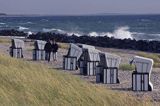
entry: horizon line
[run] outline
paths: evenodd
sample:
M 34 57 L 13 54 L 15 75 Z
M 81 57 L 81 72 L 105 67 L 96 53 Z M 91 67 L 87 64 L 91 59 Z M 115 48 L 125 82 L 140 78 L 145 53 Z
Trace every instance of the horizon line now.
M 14 14 L 0 13 L 1 14 L 3 15 L 0 15 L 1 16 L 105 16 L 109 15 L 107 16 L 116 15 L 160 15 L 160 13 L 97 13 L 83 14 L 24 14 L 18 13 L 20 14 Z

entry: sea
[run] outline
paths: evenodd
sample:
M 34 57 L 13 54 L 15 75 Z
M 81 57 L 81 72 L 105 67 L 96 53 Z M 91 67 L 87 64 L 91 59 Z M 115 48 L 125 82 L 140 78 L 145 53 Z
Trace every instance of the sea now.
M 120 39 L 131 38 L 129 39 L 144 40 L 160 40 L 160 15 L 102 15 L 98 16 L 94 15 L 95 16 L 6 16 L 0 17 L 0 30 L 13 29 L 20 31 L 23 31 L 29 34 L 40 32 L 51 32 L 63 34 L 68 34 L 65 36 L 70 36 L 74 34 L 74 35 L 79 36 L 85 35 L 86 36 L 105 36 L 112 37 Z

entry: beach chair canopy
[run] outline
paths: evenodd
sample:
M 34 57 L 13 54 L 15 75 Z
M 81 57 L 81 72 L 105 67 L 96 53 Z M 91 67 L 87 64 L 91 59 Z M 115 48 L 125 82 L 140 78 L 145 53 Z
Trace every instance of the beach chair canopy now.
M 83 44 L 78 44 L 78 46 L 82 48 L 83 52 L 82 56 L 81 57 L 82 60 L 87 61 L 100 61 L 99 51 L 100 53 L 100 51 L 96 49 L 95 48 L 94 46 Z
M 154 63 L 152 59 L 147 58 L 138 56 L 135 56 L 133 59 L 132 63 L 135 65 L 136 69 L 137 72 L 144 73 L 151 73 L 152 67 L 153 67 L 153 63 Z
M 100 53 L 100 51 L 96 49 L 88 49 L 88 54 L 89 58 L 88 56 L 88 61 L 100 61 L 99 51 Z
M 44 49 L 46 42 L 47 41 L 37 40 L 36 40 L 34 44 L 35 48 L 36 49 L 40 50 L 44 50 Z
M 19 39 L 12 39 L 12 47 L 15 48 L 24 48 L 24 41 Z
M 101 52 L 100 55 L 100 65 L 101 65 L 105 67 L 117 67 L 118 68 L 120 64 L 121 58 L 118 56 L 113 54 L 107 53 L 105 53 Z
M 90 45 L 83 44 L 79 44 L 77 45 L 83 49 L 95 49 L 95 47 Z
M 82 54 L 82 48 L 81 48 L 78 46 L 72 43 L 71 42 L 70 47 L 68 53 L 68 55 L 73 57 L 77 57 L 77 61 L 79 59 Z

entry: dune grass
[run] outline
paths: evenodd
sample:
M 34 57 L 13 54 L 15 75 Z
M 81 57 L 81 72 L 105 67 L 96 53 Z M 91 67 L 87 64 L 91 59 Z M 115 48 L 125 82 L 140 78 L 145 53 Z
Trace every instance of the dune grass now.
M 120 70 L 127 71 L 131 71 L 135 70 L 135 66 L 134 65 L 126 64 L 121 64 L 119 68 Z
M 0 37 L 0 44 L 7 44 L 11 43 L 11 39 L 3 37 Z
M 156 68 L 160 68 L 160 54 L 152 53 L 138 52 L 138 55 L 141 56 L 148 58 L 149 58 L 153 59 L 154 63 L 153 67 Z
M 136 98 L 131 97 L 124 93 L 123 94 L 117 93 L 119 92 L 109 90 L 103 87 L 98 86 L 94 84 L 94 85 L 84 81 L 78 77 L 63 72 L 59 70 L 49 69 L 45 66 L 41 64 L 29 62 L 26 62 L 22 60 L 13 59 L 5 56 L 4 55 L 0 55 L 0 104 L 3 105 L 19 105 L 21 106 L 26 105 L 30 106 L 34 105 L 39 106 L 44 106 L 48 105 L 57 106 L 57 105 L 62 106 L 79 106 L 77 105 L 86 106 L 125 106 L 150 105 L 150 102 L 146 101 L 137 101 Z
M 59 42 L 58 44 L 59 48 L 65 49 L 69 49 L 69 44 L 67 43 L 61 43 Z

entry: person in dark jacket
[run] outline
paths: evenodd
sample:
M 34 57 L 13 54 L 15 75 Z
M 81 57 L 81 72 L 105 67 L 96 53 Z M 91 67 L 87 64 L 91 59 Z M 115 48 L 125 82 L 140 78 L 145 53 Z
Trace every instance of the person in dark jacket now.
M 53 38 L 52 45 L 52 51 L 53 55 L 53 59 L 55 62 L 57 58 L 58 46 L 58 45 L 54 39 Z
M 51 40 L 48 40 L 46 44 L 45 45 L 44 49 L 46 54 L 46 61 L 47 59 L 49 63 L 50 61 L 50 56 L 52 51 L 52 47 Z

